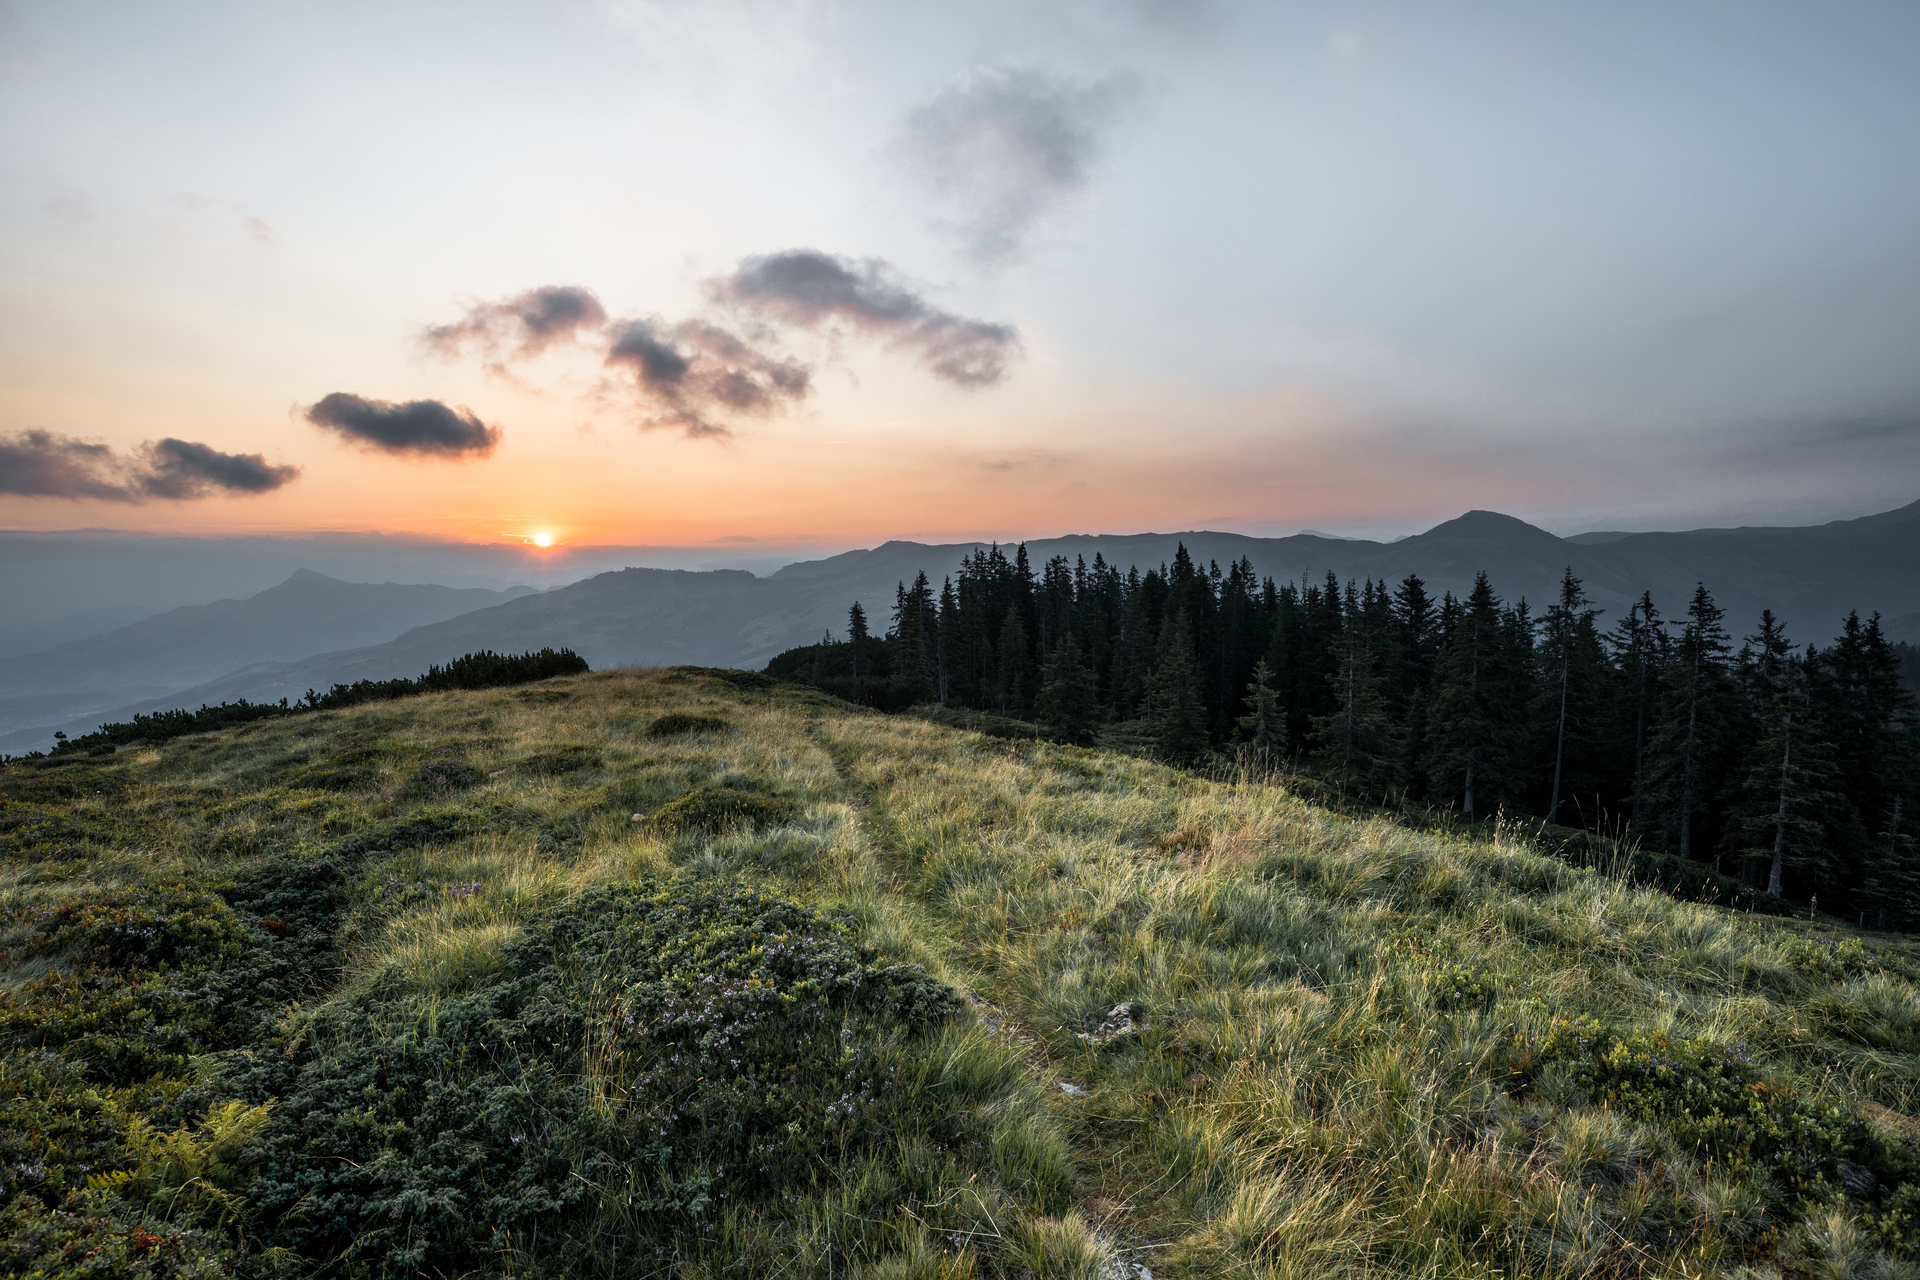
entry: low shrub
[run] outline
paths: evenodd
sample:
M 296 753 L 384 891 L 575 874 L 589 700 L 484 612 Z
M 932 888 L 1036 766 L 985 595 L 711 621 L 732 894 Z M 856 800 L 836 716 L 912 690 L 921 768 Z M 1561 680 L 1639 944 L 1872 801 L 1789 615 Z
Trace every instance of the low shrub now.
M 518 762 L 517 767 L 521 772 L 545 775 L 560 775 L 602 768 L 604 762 L 600 750 L 584 744 L 564 744 L 534 754 Z
M 1571 1070 L 1571 1083 L 1594 1103 L 1664 1128 L 1685 1148 L 1741 1179 L 1763 1175 L 1785 1202 L 1831 1199 L 1850 1183 L 1857 1198 L 1867 1198 L 1859 1175 L 1847 1167 L 1859 1162 L 1875 1174 L 1871 1182 L 1892 1184 L 1907 1179 L 1906 1161 L 1874 1146 L 1864 1123 L 1846 1109 L 1807 1102 L 1792 1088 L 1772 1083 L 1740 1049 L 1653 1033 L 1617 1034 L 1591 1017 L 1554 1018 L 1543 1035 L 1516 1035 L 1510 1047 L 1510 1062 L 1524 1084 L 1550 1063 L 1565 1063 Z M 1875 1190 L 1890 1196 L 1897 1187 L 1883 1184 Z
M 1472 1009 L 1483 1009 L 1491 1005 L 1497 996 L 1497 988 L 1493 980 L 1471 967 L 1456 962 L 1444 964 L 1430 974 L 1429 980 L 1434 1006 L 1444 1011 Z
M 481 771 L 470 764 L 449 760 L 435 760 L 423 765 L 420 772 L 420 781 L 427 789 L 438 791 L 463 790 L 479 784 L 484 779 Z
M 819 1185 L 861 1152 L 888 1141 L 907 1097 L 890 1044 L 943 1019 L 956 1007 L 951 993 L 915 968 L 885 965 L 838 922 L 736 883 L 644 881 L 592 891 L 536 925 L 482 984 L 453 1000 L 414 991 L 394 972 L 317 1014 L 283 1064 L 233 1059 L 219 1088 L 260 1102 L 280 1098 L 251 1197 L 299 1252 L 413 1271 L 459 1272 L 582 1230 L 607 1196 L 660 1245 L 694 1221 L 795 1185 Z
M 695 732 L 720 732 L 731 728 L 730 723 L 720 717 L 682 713 L 669 713 L 656 718 L 648 727 L 647 736 L 654 738 L 663 738 Z
M 741 669 L 704 667 L 691 665 L 677 665 L 669 669 L 669 678 L 679 680 L 694 678 L 707 678 L 716 680 L 742 692 L 765 692 L 778 687 L 780 681 L 765 673 Z
M 135 973 L 195 963 L 212 963 L 244 936 L 244 928 L 230 907 L 219 897 L 179 881 L 169 881 L 51 908 L 16 907 L 3 909 L 7 922 L 31 922 L 34 929 L 20 949 L 25 957 L 71 956 L 80 964 Z
M 648 829 L 661 833 L 694 830 L 716 833 L 731 827 L 759 827 L 776 825 L 791 819 L 799 809 L 793 799 L 724 786 L 705 786 L 688 793 L 654 811 L 647 820 Z

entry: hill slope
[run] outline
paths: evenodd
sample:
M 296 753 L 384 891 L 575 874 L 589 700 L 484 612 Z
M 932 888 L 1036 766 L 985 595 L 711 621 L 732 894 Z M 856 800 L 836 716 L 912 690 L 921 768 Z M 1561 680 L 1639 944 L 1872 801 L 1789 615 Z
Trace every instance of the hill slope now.
M 149 751 L 0 769 L 6 996 L 0 1163 L 19 1175 L 0 1221 L 8 1257 L 159 1258 L 268 1273 L 260 1242 L 400 1273 L 1094 1277 L 1116 1257 L 1173 1276 L 1522 1275 L 1882 1274 L 1912 1255 L 1920 1100 L 1920 974 L 1910 942 L 1684 904 L 1513 846 L 1326 813 L 1273 784 L 1208 781 L 1124 756 L 999 740 L 860 711 L 746 674 L 629 670 L 270 721 Z
M 247 597 L 173 609 L 100 634 L 0 660 L 0 732 L 35 723 L 58 722 L 137 703 L 142 710 L 200 684 L 253 664 L 289 662 L 317 652 L 364 647 L 413 629 L 530 594 L 532 589 L 458 589 L 429 584 L 349 583 L 301 569 L 276 586 Z

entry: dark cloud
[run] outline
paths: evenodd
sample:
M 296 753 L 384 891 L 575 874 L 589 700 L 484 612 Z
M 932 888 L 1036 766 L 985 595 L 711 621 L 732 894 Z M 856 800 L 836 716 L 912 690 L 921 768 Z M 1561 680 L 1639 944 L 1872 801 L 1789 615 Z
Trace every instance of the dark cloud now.
M 200 443 L 171 438 L 141 445 L 133 457 L 116 454 L 109 446 L 40 430 L 30 430 L 0 438 L 0 494 L 130 502 L 154 500 L 191 500 L 220 494 L 243 495 L 270 492 L 289 483 L 299 475 L 299 467 L 269 465 L 261 454 L 227 454 Z
M 145 447 L 146 467 L 138 482 L 150 497 L 177 500 L 199 498 L 215 492 L 254 494 L 269 492 L 291 482 L 299 473 L 298 467 L 269 465 L 261 454 L 227 454 L 200 443 L 168 437 Z
M 1031 66 L 969 69 L 907 115 L 891 147 L 892 154 L 957 215 L 945 224 L 959 239 L 963 250 L 978 266 L 998 267 L 1021 258 L 1029 232 L 1060 203 L 1085 189 L 1119 110 L 1139 94 L 1135 80 L 1119 75 L 1092 82 L 1077 82 Z
M 307 421 L 366 447 L 391 454 L 445 458 L 488 457 L 502 438 L 501 429 L 487 425 L 469 410 L 455 409 L 437 400 L 420 400 L 396 404 L 336 391 L 306 410 Z
M 584 332 L 596 332 L 607 324 L 608 316 L 593 290 L 578 286 L 541 286 L 499 301 L 472 304 L 461 321 L 428 328 L 421 333 L 421 344 L 437 354 L 452 357 L 470 344 L 492 354 L 505 348 L 515 358 L 532 358 L 557 342 L 571 339 Z
M 641 424 L 646 429 L 676 428 L 693 438 L 730 437 L 729 419 L 771 416 L 805 399 L 812 385 L 809 365 L 776 349 L 780 327 L 818 333 L 855 332 L 912 352 L 938 377 L 964 387 L 989 386 L 1002 380 L 1020 345 L 1015 327 L 957 316 L 932 304 L 884 261 L 858 260 L 802 249 L 745 259 L 733 274 L 708 282 L 709 296 L 720 307 L 676 322 L 654 317 L 610 321 L 595 293 L 580 286 L 542 286 L 497 302 L 475 304 L 459 322 L 425 329 L 420 337 L 426 348 L 448 357 L 477 348 L 499 372 L 508 362 L 535 357 L 553 344 L 594 334 L 606 343 L 605 365 L 626 375 L 646 412 Z M 499 433 L 432 400 L 396 406 L 336 392 L 308 411 L 308 420 L 389 451 L 453 454 L 490 452 Z
M 882 260 L 859 261 L 805 248 L 744 259 L 736 273 L 708 282 L 710 293 L 718 300 L 795 327 L 817 331 L 837 322 L 917 354 L 936 376 L 961 386 L 985 386 L 1000 382 L 1021 345 L 1016 327 L 961 317 L 930 304 Z
M 805 398 L 811 385 L 809 368 L 794 359 L 772 356 L 712 321 L 696 318 L 669 324 L 656 318 L 630 320 L 616 324 L 606 364 L 633 373 L 638 394 L 654 413 L 641 424 L 648 428 L 678 427 L 690 438 L 723 438 L 733 434 L 722 418 L 726 413 L 765 417 Z

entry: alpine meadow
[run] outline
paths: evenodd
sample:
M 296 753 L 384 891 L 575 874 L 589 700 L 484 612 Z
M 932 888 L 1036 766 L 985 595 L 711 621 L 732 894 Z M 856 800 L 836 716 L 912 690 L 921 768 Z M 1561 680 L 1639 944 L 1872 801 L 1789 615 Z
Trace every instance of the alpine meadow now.
M 588 673 L 507 688 L 426 693 L 6 765 L 4 1158 L 8 1268 L 31 1275 L 1077 1277 L 1911 1275 L 1920 1203 L 1920 952 L 1905 938 L 1685 901 L 1636 882 L 1633 851 L 1594 842 L 1585 866 L 1538 852 L 1526 830 L 1315 804 L 1322 785 L 1218 760 L 1207 770 L 871 711 L 751 672 L 679 668 Z
M 1350 0 L 332 0 L 0 0 L 0 1280 L 1920 1280 L 1920 3 L 1355 4 Z

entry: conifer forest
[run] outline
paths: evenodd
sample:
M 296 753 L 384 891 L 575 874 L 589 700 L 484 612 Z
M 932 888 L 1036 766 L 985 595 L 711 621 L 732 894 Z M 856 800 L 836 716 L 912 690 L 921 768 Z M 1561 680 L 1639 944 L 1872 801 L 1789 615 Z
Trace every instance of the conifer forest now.
M 1469 821 L 1522 814 L 1623 840 L 1872 927 L 1920 926 L 1920 720 L 1913 691 L 1920 651 L 1885 639 L 1877 617 L 1846 616 L 1833 637 L 1793 634 L 1770 611 L 1748 621 L 1725 617 L 1705 583 L 1670 617 L 1646 593 L 1621 616 L 1605 616 L 1569 569 L 1552 601 L 1504 600 L 1483 572 L 1465 598 L 1432 593 L 1422 580 L 1282 582 L 1257 577 L 1250 562 L 1197 565 L 1182 546 L 1171 564 L 1146 570 L 1056 557 L 1035 571 L 1024 548 L 976 550 L 937 590 L 924 572 L 898 588 L 890 630 L 875 637 L 859 604 L 851 608 L 848 636 L 780 654 L 767 670 L 885 710 L 929 702 L 1032 721 L 1059 741 L 1143 747 L 1172 762 L 1198 763 L 1220 752 L 1313 776 L 1351 798 L 1448 810 Z

